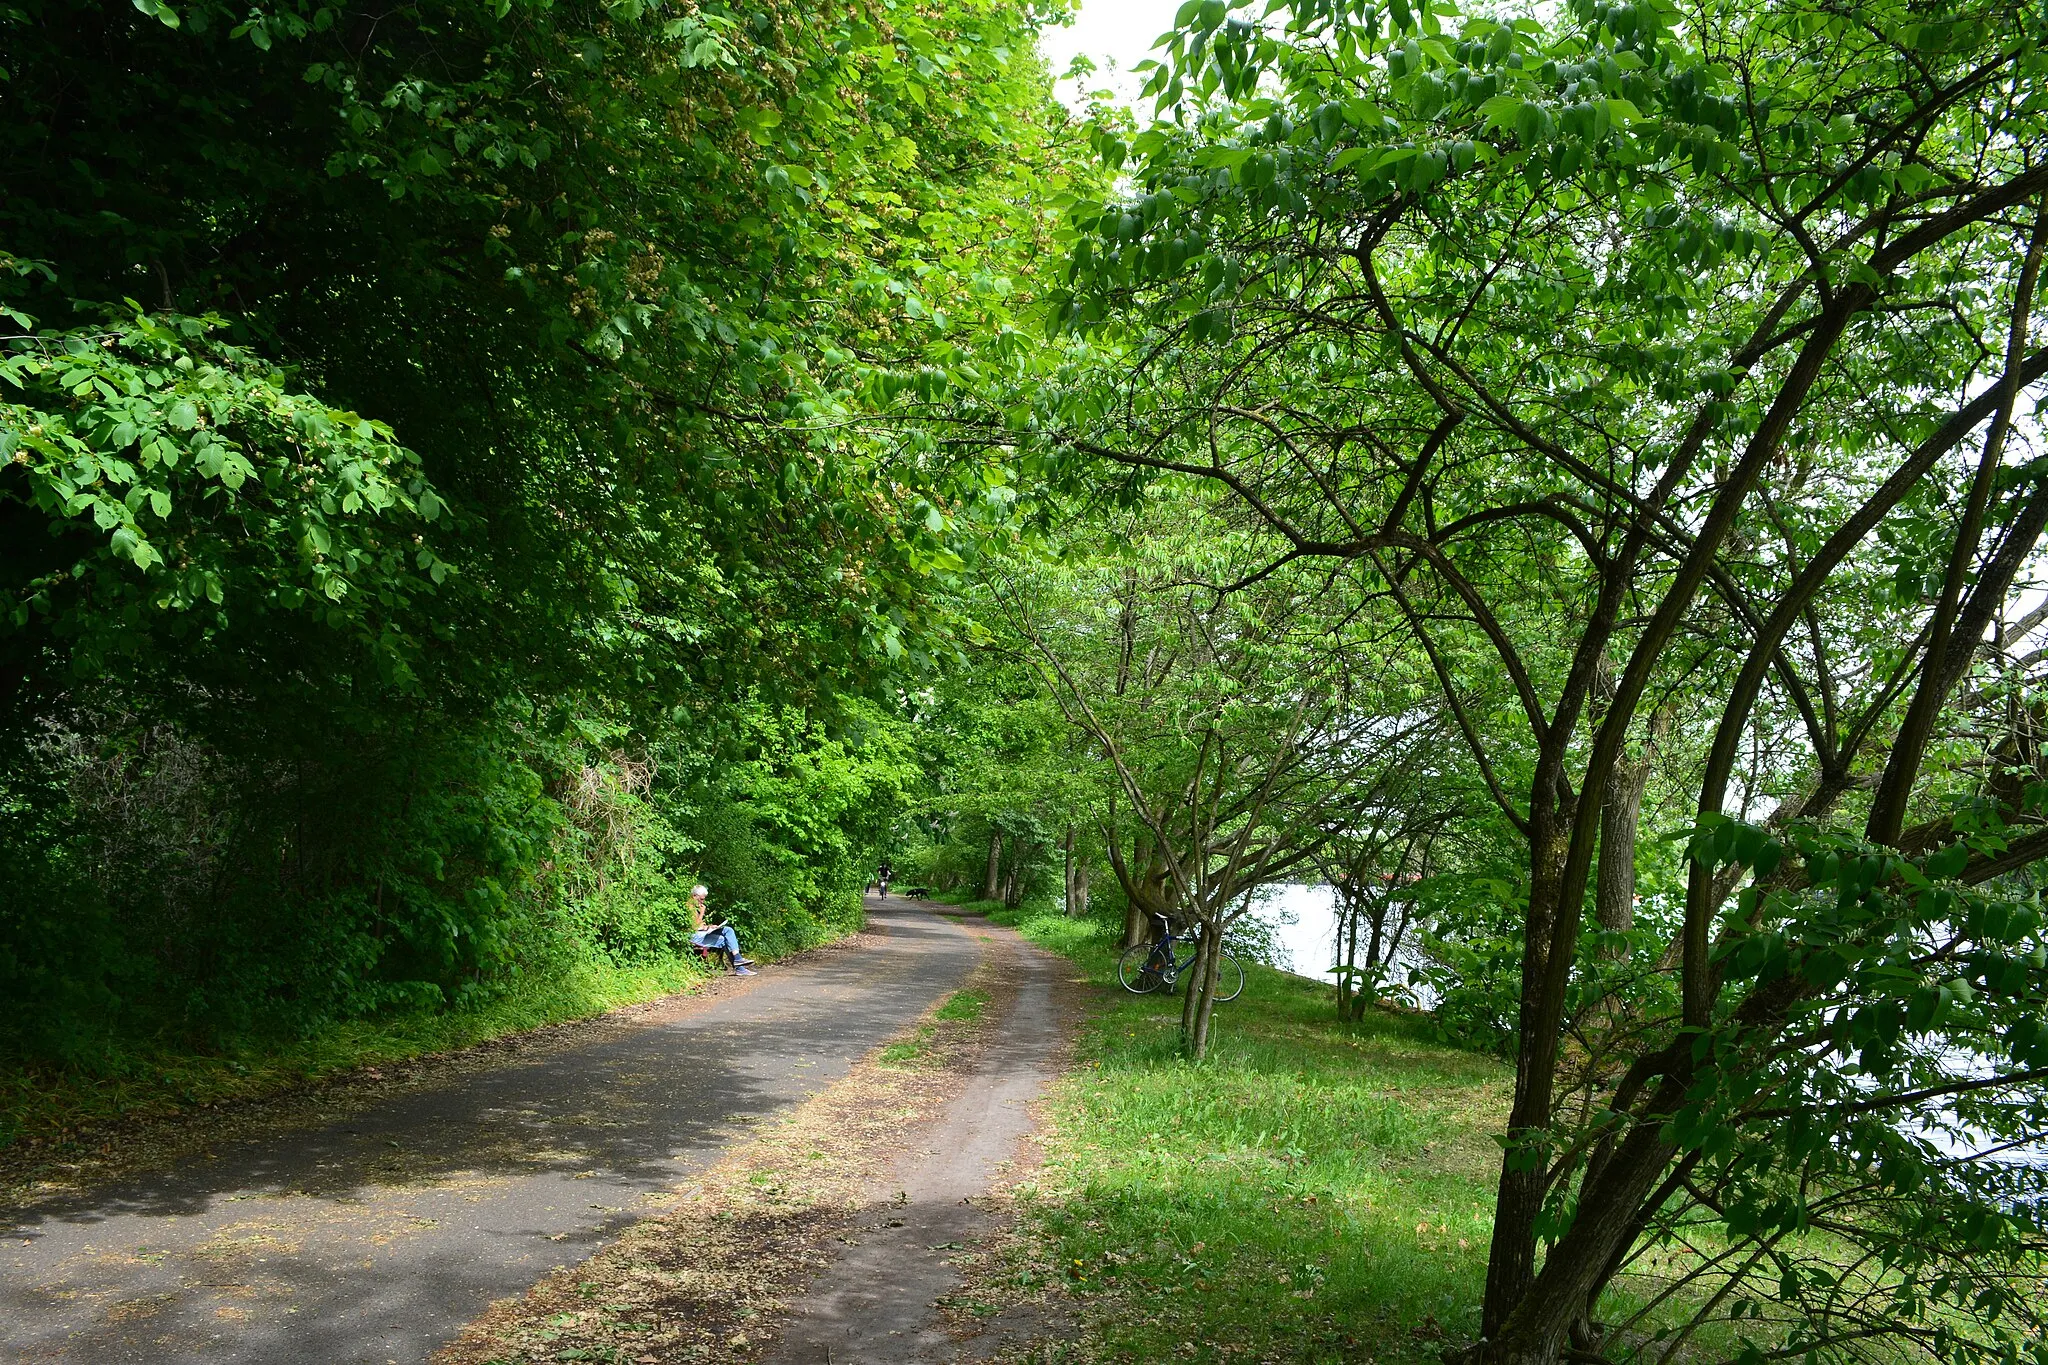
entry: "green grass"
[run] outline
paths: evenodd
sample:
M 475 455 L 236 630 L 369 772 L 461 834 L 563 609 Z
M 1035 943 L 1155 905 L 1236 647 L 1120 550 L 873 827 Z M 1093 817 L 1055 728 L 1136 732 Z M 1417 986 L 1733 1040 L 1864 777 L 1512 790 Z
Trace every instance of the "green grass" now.
M 882 1051 L 879 1058 L 881 1064 L 889 1066 L 906 1066 L 918 1062 L 929 1050 L 930 1029 L 925 1029 L 916 1039 L 889 1044 Z
M 959 913 L 981 915 L 1010 915 L 1016 913 L 1009 911 L 1001 900 L 980 899 L 977 891 L 969 886 L 933 893 L 924 899 L 946 906 L 955 907 Z
M 969 1022 L 980 1020 L 989 998 L 985 992 L 967 989 L 955 992 L 935 1013 L 936 1019 Z
M 1245 994 L 1215 1011 L 1210 1058 L 1196 1066 L 1179 1055 L 1179 996 L 1133 996 L 1114 986 L 1115 926 L 1033 907 L 993 917 L 1074 960 L 1106 991 L 1103 1010 L 1085 1025 L 1074 1069 L 1054 1088 L 1045 1173 L 1026 1205 L 1037 1254 L 1011 1271 L 1022 1288 L 1051 1273 L 1084 1299 L 1085 1360 L 1438 1364 L 1444 1346 L 1476 1338 L 1499 1160 L 1495 1142 L 1511 1098 L 1512 1072 L 1500 1061 L 1431 1041 L 1426 1019 L 1373 1013 L 1357 1024 L 1337 1021 L 1330 987 L 1263 968 L 1249 968 Z M 1673 1276 L 1698 1269 L 1697 1253 L 1668 1248 L 1609 1289 L 1600 1317 L 1626 1319 Z M 1739 1352 L 1743 1325 L 1715 1319 L 1690 1340 L 1684 1360 L 1725 1360 Z M 1645 1332 L 1682 1325 L 1720 1283 L 1711 1277 L 1687 1287 L 1641 1326 Z M 1816 1234 L 1800 1245 L 1847 1264 L 1852 1251 Z M 1713 1229 L 1698 1229 L 1695 1244 L 1710 1254 L 1723 1244 Z M 1883 1343 L 1859 1346 L 1875 1362 L 1902 1358 Z
M 126 1116 L 169 1116 L 192 1108 L 285 1092 L 353 1068 L 404 1061 L 559 1022 L 587 1017 L 689 988 L 706 974 L 693 960 L 673 959 L 649 965 L 621 967 L 583 961 L 557 976 L 530 978 L 499 999 L 460 1011 L 403 1014 L 327 1025 L 305 1038 L 262 1044 L 253 1041 L 217 1054 L 135 1046 L 114 1066 L 94 1071 L 0 1064 L 0 1151 L 22 1142 L 58 1157 L 80 1145 L 82 1134 L 99 1124 Z
M 994 906 L 989 915 L 995 922 L 1013 927 L 1033 942 L 1081 962 L 1088 967 L 1092 976 L 1103 984 L 1113 984 L 1116 954 L 1113 928 L 1099 921 L 1069 918 L 1058 910 L 1028 905 L 1016 911 L 1007 910 L 998 903 L 988 903 Z
M 976 1023 L 981 1019 L 990 997 L 986 992 L 969 988 L 957 991 L 932 1012 L 929 1019 L 918 1025 L 911 1037 L 886 1045 L 879 1056 L 880 1063 L 887 1066 L 904 1067 L 928 1064 L 934 1060 L 940 1029 L 946 1023 L 968 1025 Z
M 1084 1032 L 1076 1069 L 1056 1090 L 1046 1169 L 1030 1212 L 1046 1256 L 1074 1291 L 1103 1298 L 1083 1319 L 1112 1359 L 1434 1362 L 1446 1340 L 1475 1335 L 1498 1159 L 1490 1137 L 1507 1105 L 1510 1073 L 1494 1060 L 1427 1042 L 1417 1022 L 1378 1016 L 1355 1025 L 1337 1022 L 1328 988 L 1281 973 L 1253 968 L 1243 997 L 1218 1008 L 1210 1059 L 1196 1067 L 1179 1057 L 1178 998 L 1116 995 Z M 1004 916 L 1033 940 L 1072 956 L 1106 985 L 1113 958 L 1110 926 L 1029 910 Z

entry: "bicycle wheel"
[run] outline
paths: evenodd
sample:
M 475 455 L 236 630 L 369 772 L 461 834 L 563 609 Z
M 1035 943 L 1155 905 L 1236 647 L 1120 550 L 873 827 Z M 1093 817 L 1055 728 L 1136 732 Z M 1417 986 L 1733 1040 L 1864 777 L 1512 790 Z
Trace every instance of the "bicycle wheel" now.
M 1235 959 L 1226 952 L 1220 957 L 1215 985 L 1215 998 L 1219 1003 L 1232 1001 L 1242 992 L 1245 982 L 1245 976 L 1241 967 Z
M 1118 961 L 1118 979 L 1125 989 L 1133 993 L 1144 994 L 1158 990 L 1163 983 L 1156 961 L 1156 944 L 1140 943 L 1125 950 Z

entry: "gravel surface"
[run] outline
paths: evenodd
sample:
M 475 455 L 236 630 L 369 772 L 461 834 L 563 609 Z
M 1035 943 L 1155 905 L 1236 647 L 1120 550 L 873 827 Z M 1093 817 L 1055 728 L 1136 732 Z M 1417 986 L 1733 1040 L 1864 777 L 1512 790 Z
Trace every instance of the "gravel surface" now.
M 554 1045 L 542 1056 L 466 1073 L 365 1107 L 332 1124 L 228 1141 L 178 1167 L 0 1217 L 0 1352 L 17 1361 L 420 1362 L 490 1304 L 583 1257 L 716 1157 L 731 1137 L 843 1076 L 854 1060 L 902 1030 L 966 978 L 980 947 L 965 930 L 894 900 L 871 908 L 861 947 L 810 954 L 717 997 L 638 1013 L 629 1027 L 594 1023 L 588 1045 Z

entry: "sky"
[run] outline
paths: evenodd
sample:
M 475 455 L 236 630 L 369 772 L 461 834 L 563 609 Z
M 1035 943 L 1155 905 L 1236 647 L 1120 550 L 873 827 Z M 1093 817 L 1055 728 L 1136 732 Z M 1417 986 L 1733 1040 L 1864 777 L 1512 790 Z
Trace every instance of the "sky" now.
M 1086 90 L 1111 88 L 1125 104 L 1134 102 L 1142 80 L 1128 76 L 1129 67 L 1146 58 L 1153 42 L 1171 28 L 1181 0 L 1081 0 L 1072 26 L 1047 28 L 1041 36 L 1041 48 L 1054 74 L 1062 73 L 1075 53 L 1086 54 L 1099 68 L 1084 88 L 1073 82 L 1060 81 L 1058 94 L 1070 107 L 1079 105 Z

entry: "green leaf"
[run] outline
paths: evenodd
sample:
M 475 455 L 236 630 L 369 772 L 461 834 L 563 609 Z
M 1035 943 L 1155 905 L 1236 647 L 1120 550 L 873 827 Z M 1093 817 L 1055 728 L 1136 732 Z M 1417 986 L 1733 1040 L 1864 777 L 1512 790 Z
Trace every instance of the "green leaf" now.
M 1508 130 L 1514 127 L 1523 102 L 1518 96 L 1502 94 L 1487 99 L 1479 108 L 1489 126 L 1503 130 Z
M 1929 875 L 1937 879 L 1953 878 L 1962 871 L 1969 861 L 1969 850 L 1966 845 L 1959 842 L 1947 846 L 1928 857 L 1925 864 Z

